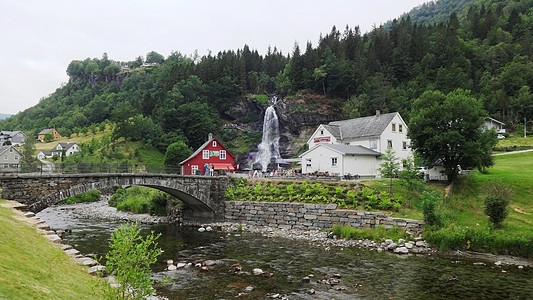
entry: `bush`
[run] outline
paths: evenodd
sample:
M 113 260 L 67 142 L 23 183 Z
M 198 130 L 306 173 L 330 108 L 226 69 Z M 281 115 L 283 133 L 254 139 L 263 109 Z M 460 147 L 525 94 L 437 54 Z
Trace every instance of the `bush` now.
M 508 188 L 504 187 L 503 183 L 499 182 L 497 183 L 491 184 L 488 191 L 488 195 L 485 199 L 485 208 L 484 212 L 489 218 L 495 228 L 500 228 L 503 221 L 507 215 L 507 208 L 509 204 L 508 198 L 510 194 L 510 190 Z
M 424 191 L 423 194 L 424 198 L 422 203 L 423 209 L 424 220 L 427 225 L 440 227 L 442 224 L 441 216 L 437 212 L 436 208 L 440 198 L 435 192 L 431 191 Z
M 94 202 L 99 201 L 101 194 L 102 193 L 98 190 L 95 190 L 76 195 L 72 197 L 67 198 L 65 201 L 66 204 L 80 203 L 87 202 Z
M 168 194 L 161 191 L 149 188 L 136 186 L 125 189 L 118 189 L 108 202 L 109 205 L 117 208 L 117 210 L 128 211 L 135 213 L 149 213 L 152 215 L 166 215 L 166 209 L 167 203 L 179 203 L 180 201 L 176 198 Z
M 387 239 L 391 239 L 396 240 L 403 238 L 407 240 L 410 238 L 406 235 L 406 231 L 395 226 L 388 230 L 382 225 L 372 229 L 370 228 L 360 229 L 354 228 L 350 226 L 344 226 L 338 225 L 329 230 L 334 234 L 347 240 L 352 239 L 369 239 L 374 241 L 381 242 Z

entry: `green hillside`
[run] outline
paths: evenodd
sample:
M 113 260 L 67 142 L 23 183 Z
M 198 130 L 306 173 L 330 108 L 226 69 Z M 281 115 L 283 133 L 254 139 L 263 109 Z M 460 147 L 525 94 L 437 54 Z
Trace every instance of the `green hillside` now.
M 223 125 L 233 124 L 245 129 L 223 136 L 223 143 L 234 140 L 249 141 L 248 137 L 260 124 L 260 115 L 238 110 L 254 95 L 267 93 L 298 100 L 298 95 L 317 94 L 325 95 L 324 104 L 330 99 L 340 99 L 336 105 L 344 113 L 337 118 L 355 117 L 374 114 L 377 109 L 383 112 L 399 111 L 404 119 L 409 120 L 413 101 L 427 90 L 438 90 L 446 94 L 458 88 L 471 90 L 474 97 L 481 99 L 489 115 L 504 122 L 511 131 L 524 121 L 533 119 L 533 33 L 533 0 L 501 1 L 491 0 L 461 1 L 440 0 L 417 9 L 427 20 L 412 13 L 411 18 L 400 18 L 362 35 L 359 28 L 334 27 L 326 34 L 321 35 L 317 44 L 296 45 L 292 53 L 282 53 L 273 47 L 263 55 L 246 44 L 242 49 L 228 50 L 193 58 L 175 51 L 166 58 L 154 51 L 128 62 L 113 61 L 105 54 L 100 58 L 89 58 L 72 61 L 66 68 L 70 81 L 35 106 L 0 122 L 0 130 L 23 130 L 31 135 L 52 126 L 66 136 L 109 119 L 116 125 L 113 140 L 121 137 L 153 146 L 163 152 L 171 142 L 182 141 L 194 149 L 203 143 L 209 131 L 220 137 Z M 253 144 L 244 142 L 229 150 L 240 154 Z M 315 110 L 321 111 L 319 102 Z

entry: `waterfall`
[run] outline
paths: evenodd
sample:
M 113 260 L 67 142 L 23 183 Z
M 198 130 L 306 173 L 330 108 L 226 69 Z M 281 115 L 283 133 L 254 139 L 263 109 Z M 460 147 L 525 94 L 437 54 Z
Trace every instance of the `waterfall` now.
M 255 158 L 254 163 L 260 163 L 263 172 L 267 170 L 268 166 L 272 161 L 272 160 L 276 161 L 280 158 L 279 147 L 279 124 L 277 115 L 274 106 L 277 102 L 277 97 L 273 96 L 270 100 L 272 104 L 266 109 L 264 118 L 263 127 L 263 131 L 262 140 L 258 147 L 258 152 Z

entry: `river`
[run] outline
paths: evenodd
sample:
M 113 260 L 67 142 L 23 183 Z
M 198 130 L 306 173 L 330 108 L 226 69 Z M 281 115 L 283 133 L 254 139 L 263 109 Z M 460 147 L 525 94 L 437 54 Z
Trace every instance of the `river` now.
M 155 280 L 159 280 L 164 276 L 171 276 L 170 284 L 165 286 L 155 285 L 159 295 L 172 299 L 266 299 L 280 298 L 293 299 L 533 299 L 533 269 L 529 267 L 519 269 L 516 265 L 496 266 L 493 262 L 476 260 L 461 257 L 432 254 L 401 256 L 387 252 L 379 252 L 352 247 L 326 247 L 311 242 L 275 237 L 266 237 L 252 232 L 228 233 L 218 231 L 200 232 L 193 227 L 160 224 L 156 225 L 141 225 L 143 235 L 152 231 L 163 234 L 157 241 L 164 252 L 153 267 Z M 52 229 L 66 231 L 63 235 L 63 243 L 72 245 L 84 254 L 105 255 L 112 231 L 121 225 L 120 221 L 78 218 L 71 210 L 56 206 L 43 211 L 37 215 L 49 224 Z M 213 260 L 216 264 L 205 271 L 190 266 L 172 271 L 166 271 L 168 259 L 189 263 L 199 260 Z M 244 272 L 236 274 L 228 271 L 233 264 L 241 264 Z M 268 276 L 250 274 L 253 268 L 261 268 Z

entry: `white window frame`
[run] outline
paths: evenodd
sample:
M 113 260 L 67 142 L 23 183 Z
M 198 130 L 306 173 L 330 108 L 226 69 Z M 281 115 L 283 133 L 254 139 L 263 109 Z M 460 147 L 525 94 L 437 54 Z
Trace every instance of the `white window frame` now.
M 226 158 L 226 150 L 220 150 L 220 158 L 221 160 L 225 160 Z
M 217 142 L 215 140 L 212 142 L 212 146 L 215 147 L 217 146 Z
M 370 140 L 369 143 L 369 148 L 372 149 L 377 149 L 378 147 L 377 148 L 378 141 L 376 140 Z
M 403 133 L 403 125 L 401 124 L 399 124 L 398 127 L 399 132 L 402 133 Z
M 191 175 L 196 175 L 196 171 L 198 170 L 198 165 L 192 165 L 191 168 Z
M 203 150 L 202 153 L 202 159 L 209 159 L 209 150 Z
M 393 147 L 393 141 L 391 140 L 387 140 L 387 149 L 392 149 Z
M 332 167 L 337 167 L 338 165 L 338 157 L 331 157 L 331 161 Z
M 407 150 L 408 146 L 407 141 L 403 141 L 402 146 L 402 148 L 405 152 Z
M 392 123 L 391 130 L 392 128 L 392 132 L 396 132 L 396 123 Z

